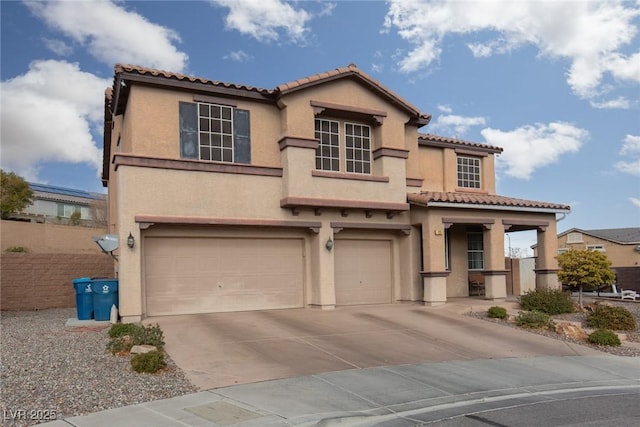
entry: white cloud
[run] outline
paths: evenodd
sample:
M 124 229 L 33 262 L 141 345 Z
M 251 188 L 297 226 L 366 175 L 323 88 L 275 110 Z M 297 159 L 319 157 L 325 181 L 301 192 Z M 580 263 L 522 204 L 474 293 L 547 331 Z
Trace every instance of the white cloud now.
M 639 208 L 640 208 L 640 199 L 633 197 L 629 197 L 628 200 L 635 206 Z
M 213 4 L 230 9 L 225 19 L 225 23 L 227 27 L 254 38 L 259 41 L 270 42 L 279 40 L 283 31 L 293 43 L 304 44 L 308 30 L 306 23 L 311 19 L 312 15 L 303 9 L 295 9 L 290 3 L 279 0 L 210 0 Z M 330 14 L 333 7 L 323 9 L 325 14 Z
M 623 155 L 631 154 L 640 155 L 640 136 L 631 135 L 627 134 L 625 138 L 623 145 L 620 151 L 620 154 Z
M 89 73 L 81 71 L 78 64 L 64 61 L 47 60 L 32 62 L 26 73 L 1 83 L 1 153 L 2 167 L 15 172 L 32 181 L 39 181 L 37 176 L 39 163 L 51 161 L 88 164 L 94 167 L 97 175 L 101 168 L 102 154 L 91 134 L 92 129 L 99 130 L 103 120 L 103 110 L 104 90 L 112 83 L 111 79 L 101 79 Z
M 640 2 L 559 2 L 511 1 L 507 0 L 466 2 L 452 0 L 430 1 L 415 1 L 391 0 L 384 24 L 385 31 L 396 28 L 399 35 L 415 47 L 399 61 L 401 71 L 410 73 L 427 68 L 440 58 L 444 38 L 451 34 L 455 35 L 475 33 L 483 37 L 490 33 L 495 34 L 495 38 L 467 45 L 475 57 L 485 57 L 508 52 L 526 45 L 534 45 L 542 56 L 568 59 L 571 63 L 567 75 L 567 82 L 575 94 L 584 99 L 589 99 L 601 95 L 604 90 L 603 81 L 607 75 L 618 81 L 640 83 L 640 52 L 626 56 L 621 50 L 632 43 L 637 31 L 633 20 L 640 15 Z
M 237 50 L 239 51 L 232 51 L 228 53 L 228 54 L 224 56 L 224 59 L 228 59 L 233 61 L 242 63 L 252 61 L 254 57 L 241 50 Z
M 466 134 L 470 127 L 477 126 L 483 126 L 487 123 L 484 117 L 468 117 L 452 114 L 447 115 L 442 115 L 437 117 L 436 121 L 430 124 L 430 130 L 443 133 L 449 134 L 456 137 L 461 137 Z
M 51 51 L 60 56 L 69 56 L 73 51 L 72 47 L 67 44 L 62 40 L 54 39 L 43 38 L 43 41 L 46 47 Z
M 625 137 L 623 145 L 619 152 L 619 154 L 626 157 L 626 159 L 615 164 L 615 168 L 622 172 L 637 176 L 640 176 L 640 136 L 627 134 Z
M 488 144 L 502 147 L 504 151 L 496 160 L 496 164 L 499 170 L 503 170 L 509 176 L 522 179 L 530 179 L 535 171 L 540 168 L 557 162 L 561 156 L 570 153 L 577 152 L 590 135 L 587 131 L 565 122 L 552 122 L 548 124 L 540 123 L 521 127 L 510 131 L 505 131 L 489 128 L 482 129 L 481 133 Z
M 61 32 L 79 44 L 86 47 L 91 55 L 98 60 L 110 66 L 116 63 L 128 63 L 180 72 L 184 70 L 188 59 L 187 55 L 176 48 L 173 44 L 180 42 L 179 35 L 171 29 L 150 22 L 144 17 L 110 1 L 99 1 L 25 2 L 26 6 L 37 16 L 42 19 L 51 27 Z
M 605 101 L 591 101 L 590 103 L 592 107 L 599 109 L 628 109 L 632 107 L 632 103 L 627 99 L 623 97 L 619 97 L 617 98 Z
M 440 111 L 447 114 L 451 114 L 453 111 L 453 109 L 448 105 L 438 105 L 437 108 Z

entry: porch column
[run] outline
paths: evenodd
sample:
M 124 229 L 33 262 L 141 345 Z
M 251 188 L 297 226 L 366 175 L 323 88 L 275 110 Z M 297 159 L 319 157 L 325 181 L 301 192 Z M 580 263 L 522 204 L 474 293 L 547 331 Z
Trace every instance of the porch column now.
M 558 265 L 556 257 L 558 249 L 557 242 L 556 220 L 549 221 L 548 226 L 538 228 L 537 235 L 537 241 L 538 247 L 535 272 L 536 276 L 536 288 L 560 289 L 561 287 L 557 277 Z
M 442 305 L 446 303 L 447 299 L 447 278 L 449 274 L 445 266 L 445 231 L 441 220 L 437 222 L 432 218 L 427 218 L 423 223 L 422 247 L 423 265 L 423 271 L 419 272 L 423 282 L 423 300 L 425 305 L 432 306 Z
M 497 222 L 489 226 L 485 224 L 484 241 L 485 262 L 483 274 L 485 282 L 485 299 L 494 300 L 506 298 L 506 279 L 507 271 L 504 264 L 504 228 L 503 224 Z
M 325 309 L 334 309 L 336 304 L 335 295 L 334 255 L 334 248 L 327 250 L 327 242 L 329 239 L 334 240 L 333 229 L 326 224 L 319 229 L 319 234 L 314 234 L 311 239 L 311 280 L 309 304 L 314 307 Z

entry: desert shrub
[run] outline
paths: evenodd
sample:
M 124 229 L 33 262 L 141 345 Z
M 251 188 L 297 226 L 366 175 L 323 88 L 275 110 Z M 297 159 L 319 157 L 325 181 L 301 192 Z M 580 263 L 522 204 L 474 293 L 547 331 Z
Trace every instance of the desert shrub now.
M 141 326 L 131 323 L 119 323 L 112 325 L 108 332 L 109 336 L 112 338 L 121 337 L 127 335 L 132 335 L 136 329 L 137 329 Z
M 504 307 L 496 306 L 491 306 L 487 311 L 487 315 L 489 318 L 493 318 L 504 319 L 507 317 L 507 311 Z
M 150 352 L 138 354 L 134 355 L 131 359 L 131 365 L 134 371 L 140 373 L 154 373 L 166 366 L 164 359 L 164 354 L 160 351 L 150 351 Z
M 154 345 L 158 350 L 162 350 L 164 343 L 164 338 L 162 330 L 158 324 L 146 326 L 135 324 L 117 324 L 112 326 L 109 332 L 111 339 L 107 344 L 107 348 L 112 354 L 129 352 L 134 345 Z
M 520 297 L 520 304 L 523 310 L 530 311 L 540 311 L 552 315 L 564 313 L 570 313 L 574 311 L 570 293 L 566 293 L 559 289 L 543 289 L 530 290 Z
M 621 342 L 619 338 L 615 333 L 610 330 L 606 329 L 599 329 L 591 333 L 588 337 L 588 341 L 594 344 L 608 346 L 620 346 Z
M 522 327 L 534 329 L 549 328 L 553 328 L 553 322 L 548 314 L 543 312 L 533 310 L 535 311 L 524 311 L 519 313 L 515 320 L 517 325 Z
M 609 306 L 597 306 L 595 310 L 587 316 L 587 326 L 594 328 L 616 330 L 634 330 L 636 327 L 636 322 L 632 314 L 625 307 Z
M 6 252 L 19 253 L 25 253 L 29 252 L 27 248 L 22 246 L 12 246 L 14 247 L 10 247 L 5 250 Z

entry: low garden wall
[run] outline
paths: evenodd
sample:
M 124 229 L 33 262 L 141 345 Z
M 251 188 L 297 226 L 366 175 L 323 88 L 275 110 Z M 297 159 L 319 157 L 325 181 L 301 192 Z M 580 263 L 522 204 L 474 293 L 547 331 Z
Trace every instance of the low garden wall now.
M 0 253 L 0 310 L 34 310 L 38 309 L 75 307 L 75 293 L 72 283 L 73 278 L 86 277 L 114 277 L 114 260 L 106 254 L 14 253 Z

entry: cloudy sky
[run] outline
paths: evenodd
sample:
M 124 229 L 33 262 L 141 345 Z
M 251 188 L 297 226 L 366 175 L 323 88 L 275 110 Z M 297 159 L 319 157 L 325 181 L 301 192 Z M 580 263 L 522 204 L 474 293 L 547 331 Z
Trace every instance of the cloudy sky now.
M 100 182 L 104 90 L 112 83 L 114 64 L 120 62 L 167 70 L 212 79 L 268 88 L 299 78 L 353 63 L 425 112 L 433 115 L 433 121 L 421 131 L 504 147 L 504 153 L 497 159 L 499 195 L 570 204 L 573 212 L 557 225 L 561 231 L 574 227 L 589 229 L 640 226 L 640 1 L 618 2 L 544 1 L 349 1 L 213 0 L 184 2 L 140 1 L 1 2 L 1 165 L 33 182 L 104 192 Z M 527 235 L 512 237 L 512 245 L 527 241 Z

